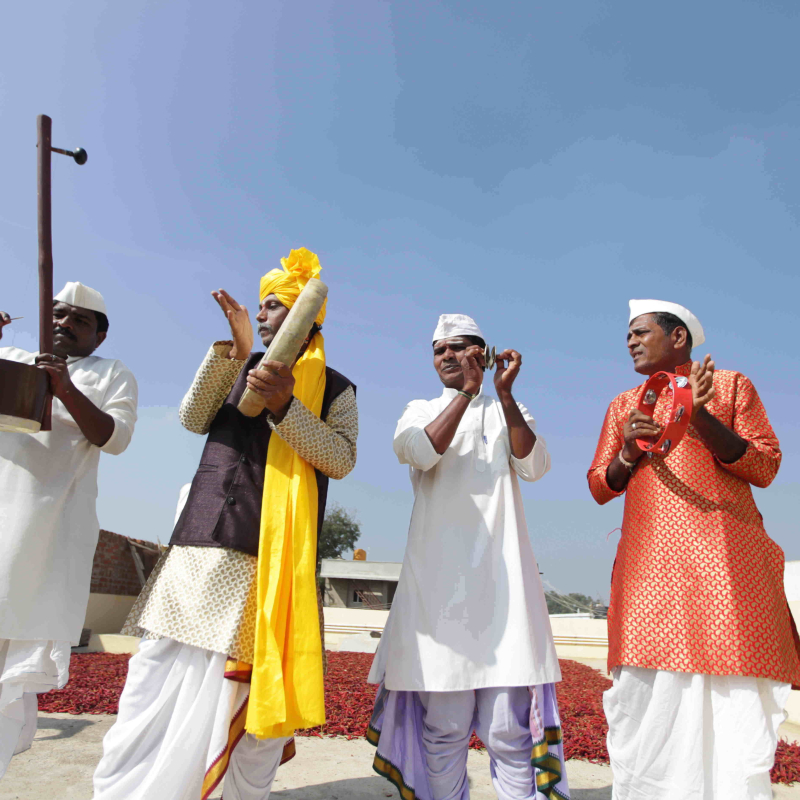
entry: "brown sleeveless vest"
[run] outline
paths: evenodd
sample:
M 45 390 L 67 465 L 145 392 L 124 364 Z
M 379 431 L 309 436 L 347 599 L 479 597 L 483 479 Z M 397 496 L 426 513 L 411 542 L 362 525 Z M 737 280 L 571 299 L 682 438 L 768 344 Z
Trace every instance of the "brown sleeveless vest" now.
M 226 547 L 257 556 L 259 543 L 261 511 L 265 469 L 271 429 L 268 423 L 266 410 L 256 417 L 250 418 L 238 411 L 237 404 L 245 388 L 247 373 L 260 362 L 263 353 L 253 353 L 250 357 L 227 398 L 211 424 L 206 444 L 186 504 L 173 532 L 170 544 L 213 547 Z M 326 384 L 320 418 L 326 419 L 333 401 L 349 386 L 357 387 L 335 370 L 326 367 Z M 318 535 L 324 518 L 329 478 L 315 469 L 318 491 Z

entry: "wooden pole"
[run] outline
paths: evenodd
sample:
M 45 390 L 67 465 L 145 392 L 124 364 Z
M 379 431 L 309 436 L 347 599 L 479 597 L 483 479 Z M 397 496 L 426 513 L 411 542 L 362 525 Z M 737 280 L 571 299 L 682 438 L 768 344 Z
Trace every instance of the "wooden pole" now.
M 39 353 L 53 353 L 53 270 L 51 208 L 51 141 L 52 119 L 46 115 L 38 115 L 37 120 L 37 195 L 38 217 L 39 271 Z M 52 394 L 48 392 L 42 419 L 42 431 L 51 431 Z
M 52 119 L 46 115 L 38 115 L 37 120 L 37 150 L 38 182 L 37 186 L 38 214 L 39 276 L 39 353 L 52 353 L 53 345 L 53 268 L 51 212 L 51 141 Z

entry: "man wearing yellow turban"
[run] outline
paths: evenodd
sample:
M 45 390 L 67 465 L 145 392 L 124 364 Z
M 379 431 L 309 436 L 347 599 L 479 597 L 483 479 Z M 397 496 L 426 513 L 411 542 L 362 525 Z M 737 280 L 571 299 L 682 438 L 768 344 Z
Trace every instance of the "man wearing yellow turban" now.
M 317 536 L 323 519 L 329 478 L 342 479 L 355 466 L 358 419 L 354 384 L 326 365 L 321 328 L 327 308 L 323 305 L 294 365 L 270 361 L 260 366 L 263 353 L 252 353 L 253 331 L 247 310 L 225 291 L 212 292 L 230 324 L 231 340 L 213 344 L 180 408 L 180 420 L 188 430 L 209 435 L 195 479 L 183 494 L 170 545 L 137 600 L 122 632 L 145 637 L 131 662 L 117 721 L 104 740 L 104 755 L 94 776 L 95 800 L 207 799 L 225 777 L 225 800 L 266 800 L 279 763 L 293 754 L 293 731 L 324 723 L 323 666 L 315 577 Z M 318 256 L 301 247 L 261 279 L 258 330 L 265 348 L 269 346 L 307 282 L 320 278 Z M 255 418 L 244 416 L 236 407 L 246 387 L 263 397 L 266 409 Z

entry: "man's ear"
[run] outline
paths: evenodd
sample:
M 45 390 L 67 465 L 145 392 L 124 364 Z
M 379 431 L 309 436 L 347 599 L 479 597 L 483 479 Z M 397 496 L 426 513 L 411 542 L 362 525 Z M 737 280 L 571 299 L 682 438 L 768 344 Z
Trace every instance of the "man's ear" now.
M 105 331 L 96 333 L 96 342 L 95 349 L 101 345 L 107 336 L 107 331 Z
M 673 330 L 672 335 L 673 345 L 675 349 L 679 350 L 687 346 L 688 342 L 687 333 L 687 329 L 682 326 L 678 326 Z

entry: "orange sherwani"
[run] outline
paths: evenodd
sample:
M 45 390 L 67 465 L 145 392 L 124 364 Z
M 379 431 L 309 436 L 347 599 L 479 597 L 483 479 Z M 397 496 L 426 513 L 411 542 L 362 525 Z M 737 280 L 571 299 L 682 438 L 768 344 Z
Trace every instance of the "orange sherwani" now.
M 621 539 L 613 572 L 609 613 L 609 670 L 621 665 L 680 672 L 749 676 L 800 685 L 800 662 L 797 638 L 783 589 L 784 553 L 766 533 L 749 484 L 764 488 L 773 481 L 782 459 L 779 445 L 758 394 L 748 378 L 734 371 L 714 372 L 715 397 L 706 410 L 748 442 L 746 453 L 732 465 L 718 462 L 692 425 L 678 446 L 667 456 L 642 457 L 627 484 Z M 588 478 L 593 498 L 602 505 L 619 495 L 608 486 L 605 470 L 623 446 L 623 425 L 640 392 L 640 386 L 618 395 L 609 406 Z M 655 409 L 655 419 L 663 424 L 668 401 L 664 392 Z M 689 375 L 689 363 L 678 368 L 678 374 Z

